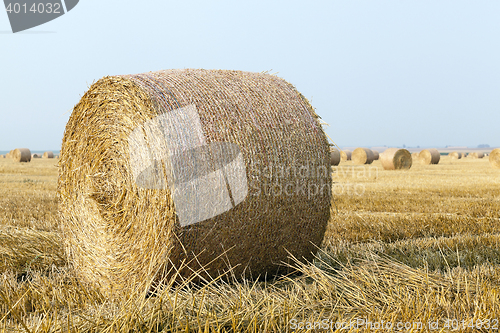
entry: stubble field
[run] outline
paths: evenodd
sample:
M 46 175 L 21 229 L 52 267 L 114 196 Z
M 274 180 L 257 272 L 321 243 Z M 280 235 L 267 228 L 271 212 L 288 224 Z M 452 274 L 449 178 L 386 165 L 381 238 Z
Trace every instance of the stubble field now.
M 332 217 L 322 246 L 315 262 L 295 265 L 303 273 L 265 282 L 243 281 L 227 283 L 223 280 L 215 280 L 202 285 L 183 284 L 169 285 L 152 297 L 139 300 L 131 294 L 129 299 L 103 295 L 98 288 L 76 278 L 65 256 L 60 236 L 56 194 L 57 180 L 57 160 L 36 159 L 27 164 L 19 164 L 9 160 L 0 160 L 0 331 L 49 332 L 274 332 L 301 331 L 330 332 L 344 327 L 344 331 L 410 331 L 419 332 L 491 330 L 500 329 L 500 175 L 500 171 L 490 167 L 487 158 L 455 160 L 443 156 L 439 165 L 424 166 L 417 163 L 408 171 L 383 171 L 378 160 L 370 166 L 356 166 L 347 161 L 334 168 Z

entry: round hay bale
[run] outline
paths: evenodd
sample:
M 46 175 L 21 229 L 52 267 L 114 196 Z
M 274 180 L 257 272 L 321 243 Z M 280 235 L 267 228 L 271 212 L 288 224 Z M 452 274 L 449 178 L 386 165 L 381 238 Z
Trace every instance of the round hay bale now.
M 451 159 L 461 159 L 462 157 L 462 153 L 460 152 L 453 152 L 448 155 Z
M 380 156 L 380 160 L 384 169 L 387 170 L 393 170 L 410 169 L 412 165 L 412 156 L 410 152 L 405 149 L 393 148 L 389 148 L 383 152 Z
M 372 152 L 374 156 L 374 161 L 377 160 L 379 160 L 380 156 L 379 152 L 375 150 L 372 150 Z
M 341 158 L 341 154 L 339 150 L 334 148 L 330 148 L 330 165 L 334 166 L 338 166 L 340 164 Z
M 54 158 L 54 155 L 52 151 L 46 151 L 45 153 L 44 151 L 42 158 Z
M 476 154 L 477 158 L 481 159 L 485 157 L 485 156 L 484 152 L 477 152 Z
M 18 148 L 12 151 L 14 152 L 11 155 L 12 159 L 17 162 L 30 162 L 31 160 L 31 153 L 29 149 L 25 148 Z
M 426 150 L 422 150 L 419 154 L 419 158 L 421 162 L 425 165 L 436 164 L 438 164 L 440 160 L 440 154 L 438 150 L 436 149 L 424 149 Z
M 497 149 L 492 150 L 490 154 L 489 155 L 489 161 L 493 168 L 495 168 L 500 169 L 500 148 L 495 148 Z
M 291 271 L 283 263 L 289 262 L 290 254 L 301 260 L 311 260 L 322 241 L 330 215 L 331 191 L 330 153 L 327 138 L 311 105 L 291 84 L 273 75 L 235 71 L 186 69 L 152 72 L 142 74 L 105 77 L 93 84 L 74 108 L 66 127 L 60 155 L 58 193 L 65 247 L 76 270 L 86 280 L 98 283 L 107 290 L 122 290 L 129 287 L 144 291 L 179 272 L 179 276 L 193 276 L 193 271 L 200 271 L 200 277 L 217 277 L 231 266 L 234 276 L 263 277 Z
M 419 153 L 416 152 L 411 154 L 412 158 L 412 161 L 415 162 L 419 160 Z
M 352 156 L 352 152 L 349 150 L 343 150 L 340 152 L 341 156 L 341 161 L 350 161 Z
M 353 151 L 352 156 L 352 160 L 354 164 L 358 164 L 361 165 L 366 164 L 370 164 L 374 161 L 374 157 L 373 153 L 370 149 L 366 148 L 357 148 Z
M 6 157 L 4 155 L 0 155 L 0 158 L 4 159 Z
M 32 154 L 32 159 L 37 158 L 41 158 L 43 157 L 39 154 L 37 153 L 33 153 L 35 154 Z

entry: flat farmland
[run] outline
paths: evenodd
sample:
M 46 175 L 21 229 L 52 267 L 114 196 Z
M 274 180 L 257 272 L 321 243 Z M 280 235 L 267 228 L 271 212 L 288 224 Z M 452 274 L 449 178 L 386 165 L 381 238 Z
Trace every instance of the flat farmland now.
M 98 287 L 77 279 L 63 249 L 57 206 L 57 159 L 37 159 L 25 164 L 15 163 L 11 160 L 0 159 L 0 331 L 49 332 L 280 332 L 304 331 L 332 332 L 343 328 L 347 331 L 467 331 L 500 329 L 500 170 L 491 168 L 487 158 L 454 160 L 442 155 L 439 165 L 422 165 L 417 162 L 408 171 L 384 171 L 379 161 L 367 166 L 358 166 L 346 161 L 332 168 L 333 185 L 331 217 L 324 241 L 315 261 L 304 264 L 296 262 L 297 274 L 266 281 L 227 281 L 219 279 L 201 285 L 171 284 L 146 299 L 127 298 L 104 295 Z

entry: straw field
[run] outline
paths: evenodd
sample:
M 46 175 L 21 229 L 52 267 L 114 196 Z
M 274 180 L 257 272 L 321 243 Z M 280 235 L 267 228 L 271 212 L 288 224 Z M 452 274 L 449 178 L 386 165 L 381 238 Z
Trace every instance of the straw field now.
M 0 159 L 0 332 L 277 332 L 308 331 L 304 329 L 293 329 L 324 321 L 335 323 L 355 321 L 425 324 L 436 321 L 443 331 L 452 331 L 445 326 L 461 325 L 459 331 L 472 331 L 467 325 L 496 327 L 500 314 L 500 173 L 487 159 L 455 160 L 443 155 L 439 165 L 414 164 L 410 170 L 384 171 L 380 161 L 361 166 L 349 161 L 333 168 L 333 197 L 332 214 L 320 252 L 311 263 L 291 262 L 302 274 L 284 276 L 278 279 L 265 281 L 242 280 L 229 282 L 216 278 L 195 285 L 185 281 L 170 283 L 146 298 L 135 295 L 106 296 L 100 288 L 81 280 L 63 250 L 56 196 L 58 170 L 54 159 L 36 159 L 28 163 L 17 163 L 11 159 Z M 357 331 L 377 331 L 371 327 L 361 325 Z

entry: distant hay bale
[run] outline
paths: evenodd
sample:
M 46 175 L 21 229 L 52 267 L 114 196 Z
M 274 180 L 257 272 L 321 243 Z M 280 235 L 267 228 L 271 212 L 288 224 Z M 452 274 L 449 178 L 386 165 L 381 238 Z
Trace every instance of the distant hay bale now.
M 341 158 L 341 154 L 339 150 L 334 148 L 330 148 L 330 165 L 334 166 L 338 166 L 340 164 Z
M 414 162 L 417 162 L 419 159 L 419 154 L 420 153 L 416 152 L 411 154 L 412 158 L 413 163 Z
M 473 159 L 480 159 L 484 158 L 484 153 L 482 152 L 473 152 L 469 154 L 469 157 Z
M 349 150 L 343 150 L 340 152 L 341 156 L 341 161 L 350 161 L 352 157 L 352 152 Z
M 377 160 L 379 160 L 380 156 L 379 152 L 375 150 L 372 150 L 372 152 L 374 156 L 374 161 Z
M 174 275 L 183 261 L 188 267 L 179 271 L 180 276 L 188 277 L 203 267 L 202 277 L 216 277 L 232 266 L 234 277 L 263 277 L 291 271 L 286 265 L 291 254 L 300 260 L 312 260 L 323 239 L 330 216 L 332 182 L 329 165 L 330 153 L 327 138 L 311 105 L 291 84 L 274 75 L 224 70 L 186 70 L 154 71 L 142 74 L 105 77 L 93 84 L 74 108 L 66 127 L 59 160 L 58 198 L 65 246 L 72 264 L 83 279 L 103 286 L 106 290 L 147 289 Z
M 410 169 L 412 165 L 412 156 L 410 152 L 405 149 L 393 148 L 389 148 L 383 152 L 380 156 L 380 160 L 384 169 L 387 170 L 393 170 Z
M 4 159 L 6 157 L 4 155 L 0 155 L 0 158 Z
M 450 153 L 449 156 L 451 159 L 461 159 L 462 157 L 462 153 L 460 152 L 455 152 L 457 151 Z
M 438 164 L 440 160 L 440 154 L 438 150 L 436 149 L 424 149 L 426 150 L 422 150 L 419 154 L 419 158 L 421 162 L 425 165 L 436 164 Z
M 500 148 L 495 148 L 489 155 L 489 161 L 493 168 L 495 168 L 500 169 Z
M 33 153 L 35 154 L 32 154 L 32 159 L 37 158 L 41 158 L 43 157 L 39 154 L 37 153 Z
M 10 152 L 6 154 L 6 158 L 12 159 L 13 158 L 13 154 L 14 150 L 11 150 Z
M 54 158 L 54 155 L 52 151 L 46 151 L 45 153 L 44 151 L 42 158 L 46 159 L 47 158 Z
M 361 165 L 366 164 L 370 164 L 374 161 L 374 157 L 373 153 L 370 149 L 366 148 L 357 148 L 353 151 L 352 156 L 352 160 L 354 164 L 358 164 Z
M 12 151 L 11 157 L 14 161 L 19 162 L 30 162 L 31 160 L 31 152 L 29 149 L 25 148 L 18 148 Z

